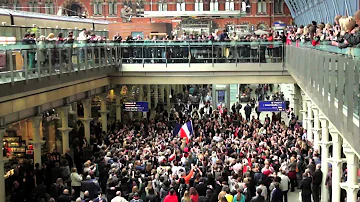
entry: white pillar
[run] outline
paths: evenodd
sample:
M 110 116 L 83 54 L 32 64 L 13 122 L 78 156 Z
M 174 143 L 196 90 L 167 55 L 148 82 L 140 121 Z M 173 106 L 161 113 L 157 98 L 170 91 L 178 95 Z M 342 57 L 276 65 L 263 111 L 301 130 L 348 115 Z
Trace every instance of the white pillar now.
M 106 132 L 107 133 L 107 115 L 109 112 L 107 109 L 107 105 L 106 101 L 107 97 L 108 94 L 103 94 L 99 96 L 101 100 L 100 101 L 100 110 L 98 112 L 100 113 L 101 117 L 102 131 Z
M 61 128 L 58 128 L 62 135 L 62 153 L 64 154 L 66 153 L 69 148 L 70 150 L 69 143 L 69 132 L 73 129 L 68 127 L 68 117 L 70 109 L 70 106 L 63 106 L 65 107 L 61 107 L 59 110 L 61 122 L 62 123 Z
M 312 102 L 309 98 L 307 101 L 308 103 L 307 108 L 308 106 L 308 112 L 307 116 L 308 114 L 307 121 L 307 140 L 311 142 L 313 142 L 313 135 L 312 131 L 313 123 L 313 117 L 312 106 Z
M 164 103 L 165 102 L 164 95 L 165 94 L 164 91 L 165 90 L 164 85 L 159 85 L 160 95 L 160 102 Z
M 156 109 L 158 103 L 159 93 L 158 92 L 158 88 L 159 86 L 155 84 L 154 87 L 154 108 Z
M 319 109 L 314 105 L 313 104 L 312 111 L 313 109 L 314 119 L 314 127 L 312 128 L 314 144 L 313 145 L 314 149 L 320 151 L 319 140 L 320 142 L 320 124 L 319 113 Z
M 43 117 L 39 115 L 40 116 L 37 116 L 30 118 L 32 125 L 33 137 L 33 141 L 30 141 L 34 148 L 34 165 L 37 163 L 39 163 L 40 167 L 42 165 L 41 158 L 41 152 L 42 144 L 45 142 L 41 140 L 40 133 L 41 127 L 40 129 L 40 124 L 42 121 Z
M 342 166 L 343 161 L 341 158 L 341 149 L 342 143 L 341 145 L 342 140 L 339 133 L 332 127 L 331 126 L 329 131 L 332 137 L 333 149 L 333 156 L 329 160 L 332 164 L 332 202 L 338 202 L 340 201 L 340 197 L 341 191 L 340 186 L 337 185 L 340 184 L 341 180 Z
M 307 116 L 307 106 L 306 95 L 302 94 L 302 111 L 301 109 L 302 117 L 302 125 L 304 129 L 307 129 L 307 120 L 306 122 Z
M 151 111 L 151 87 L 149 83 L 147 86 L 146 84 L 147 92 L 147 102 L 148 100 L 149 111 Z
M 81 101 L 83 105 L 84 113 L 84 117 L 80 119 L 82 122 L 84 126 L 85 139 L 86 139 L 89 144 L 90 144 L 90 123 L 93 119 L 91 117 L 91 104 L 92 100 L 90 99 L 85 99 Z
M 326 178 L 328 174 L 329 166 L 328 162 L 329 156 L 329 148 L 331 144 L 329 141 L 328 121 L 325 116 L 322 115 L 318 118 L 320 118 L 321 124 L 321 129 L 322 137 L 320 142 L 319 143 L 321 147 L 321 169 L 323 173 L 323 175 L 321 187 L 321 198 L 322 202 L 328 202 L 329 200 L 329 190 L 327 189 L 326 182 Z
M 357 200 L 357 193 L 359 189 L 357 172 L 358 170 L 359 160 L 354 151 L 348 144 L 343 144 L 343 150 L 346 156 L 347 168 L 347 181 L 343 183 L 340 183 L 340 187 L 346 190 L 347 194 L 346 197 L 346 201 L 349 202 L 356 202 Z
M 167 85 L 166 88 L 167 89 L 166 92 L 167 108 L 170 114 L 171 104 L 170 96 L 171 94 L 171 85 Z

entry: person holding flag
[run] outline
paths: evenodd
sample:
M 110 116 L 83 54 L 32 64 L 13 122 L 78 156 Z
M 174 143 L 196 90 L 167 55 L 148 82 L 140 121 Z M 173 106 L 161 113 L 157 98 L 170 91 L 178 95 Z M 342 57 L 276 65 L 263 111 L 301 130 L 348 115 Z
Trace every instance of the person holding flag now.
M 187 122 L 182 126 L 178 123 L 176 123 L 173 133 L 174 136 L 178 134 L 181 139 L 185 138 L 186 139 L 186 143 L 188 144 L 191 138 L 191 137 L 194 133 L 192 122 L 191 120 Z

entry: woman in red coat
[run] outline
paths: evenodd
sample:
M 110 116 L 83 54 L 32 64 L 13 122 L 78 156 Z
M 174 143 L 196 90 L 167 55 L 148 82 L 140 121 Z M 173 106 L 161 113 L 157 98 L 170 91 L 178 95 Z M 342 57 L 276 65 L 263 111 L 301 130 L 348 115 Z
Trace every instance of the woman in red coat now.
M 163 202 L 178 202 L 178 198 L 174 189 L 172 188 L 170 188 L 169 193 L 166 197 L 165 197 Z

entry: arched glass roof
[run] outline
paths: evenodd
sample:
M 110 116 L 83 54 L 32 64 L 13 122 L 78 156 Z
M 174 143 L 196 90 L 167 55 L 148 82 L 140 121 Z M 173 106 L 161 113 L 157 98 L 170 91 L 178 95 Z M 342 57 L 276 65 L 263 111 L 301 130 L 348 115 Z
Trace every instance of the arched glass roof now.
M 285 0 L 286 3 L 297 25 L 307 25 L 312 21 L 328 23 L 333 23 L 335 15 L 345 15 L 352 16 L 358 10 L 360 10 L 360 4 L 358 0 Z

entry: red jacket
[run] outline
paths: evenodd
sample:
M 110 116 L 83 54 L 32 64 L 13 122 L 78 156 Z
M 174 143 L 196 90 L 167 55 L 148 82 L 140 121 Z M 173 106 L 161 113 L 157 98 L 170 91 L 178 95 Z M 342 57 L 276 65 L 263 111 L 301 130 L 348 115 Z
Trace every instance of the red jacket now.
M 164 198 L 164 202 L 178 202 L 178 198 L 176 194 L 172 195 L 168 194 L 170 195 L 168 195 Z

